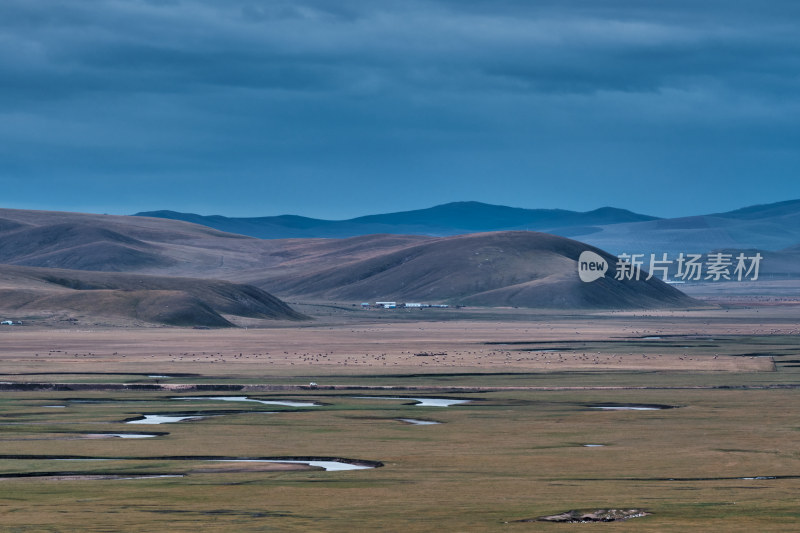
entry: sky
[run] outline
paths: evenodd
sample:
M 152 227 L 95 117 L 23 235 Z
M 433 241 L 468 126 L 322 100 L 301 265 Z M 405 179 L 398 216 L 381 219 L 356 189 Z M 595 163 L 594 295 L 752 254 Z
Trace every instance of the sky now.
M 0 11 L 0 207 L 124 214 L 160 209 L 232 216 L 293 214 L 334 219 L 428 207 L 452 201 L 472 200 L 518 207 L 589 210 L 608 205 L 663 217 L 721 212 L 749 205 L 800 198 L 800 3 L 795 0 L 264 0 L 1 0 Z

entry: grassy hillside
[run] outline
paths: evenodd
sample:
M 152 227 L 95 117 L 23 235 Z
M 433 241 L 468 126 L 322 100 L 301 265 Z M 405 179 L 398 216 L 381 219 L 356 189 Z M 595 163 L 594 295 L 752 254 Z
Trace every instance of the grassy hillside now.
M 692 300 L 673 288 L 657 280 L 615 281 L 612 275 L 592 283 L 580 282 L 577 273 L 577 259 L 581 252 L 590 248 L 582 243 L 561 237 L 535 232 L 496 232 L 434 239 L 359 261 L 321 266 L 314 272 L 293 272 L 262 280 L 261 284 L 278 293 L 335 300 L 365 300 L 445 301 L 473 305 L 542 307 L 547 308 L 598 308 L 684 306 L 693 304 Z M 610 265 L 616 259 L 605 253 Z
M 527 231 L 481 233 L 438 238 L 410 235 L 377 234 L 341 239 L 296 239 L 264 240 L 221 232 L 187 222 L 153 218 L 0 210 L 0 264 L 81 270 L 69 278 L 102 285 L 100 272 L 147 274 L 164 278 L 158 283 L 151 281 L 149 290 L 186 291 L 185 284 L 176 278 L 220 279 L 253 285 L 278 296 L 320 300 L 369 301 L 384 299 L 412 301 L 434 301 L 487 306 L 515 306 L 545 308 L 635 308 L 694 305 L 693 301 L 674 289 L 656 281 L 620 282 L 609 278 L 588 284 L 578 279 L 576 258 L 589 246 L 563 237 Z M 116 278 L 107 290 L 137 291 L 139 286 L 128 286 L 124 276 Z M 72 296 L 68 302 L 71 307 L 86 308 L 85 296 Z M 199 302 L 182 300 L 181 308 L 198 309 Z M 163 323 L 163 317 L 143 312 L 150 319 Z M 123 305 L 117 300 L 105 307 L 115 308 Z M 606 254 L 610 265 L 616 259 Z M 161 295 L 159 302 L 168 300 L 167 295 Z M 167 318 L 170 324 L 180 320 Z
M 7 315 L 54 314 L 66 317 L 87 317 L 96 321 L 111 317 L 149 323 L 182 326 L 232 327 L 233 323 L 226 316 L 268 319 L 299 320 L 305 318 L 280 300 L 258 288 L 224 281 L 138 275 L 132 274 L 89 272 L 0 265 L 0 308 Z

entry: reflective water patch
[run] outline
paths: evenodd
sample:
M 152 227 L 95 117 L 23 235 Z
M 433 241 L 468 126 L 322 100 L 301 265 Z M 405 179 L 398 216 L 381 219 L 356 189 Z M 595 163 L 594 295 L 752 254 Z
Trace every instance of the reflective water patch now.
M 315 402 L 307 401 L 279 400 L 260 400 L 251 398 L 244 396 L 207 396 L 203 397 L 177 397 L 172 399 L 177 400 L 207 400 L 218 401 L 241 402 L 254 402 L 267 405 L 279 405 L 291 407 L 307 407 L 320 406 L 321 404 Z
M 426 420 L 415 419 L 407 418 L 399 418 L 395 420 L 404 422 L 409 424 L 416 425 L 434 425 L 441 424 L 441 422 Z
M 457 399 L 435 398 L 413 397 L 393 397 L 371 396 L 358 396 L 353 398 L 362 399 L 398 400 L 410 400 L 416 402 L 414 405 L 418 407 L 446 407 L 468 403 L 472 401 L 468 399 Z
M 167 415 L 143 415 L 144 418 L 126 421 L 129 424 L 158 424 L 175 423 L 190 420 L 199 420 L 205 418 L 204 416 L 189 416 Z

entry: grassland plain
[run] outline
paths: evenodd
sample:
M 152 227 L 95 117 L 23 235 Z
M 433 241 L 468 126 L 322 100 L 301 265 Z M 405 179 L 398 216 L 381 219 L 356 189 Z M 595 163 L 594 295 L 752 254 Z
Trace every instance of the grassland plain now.
M 796 496 L 800 486 L 798 310 L 785 308 L 773 313 L 762 309 L 628 315 L 615 313 L 530 320 L 352 323 L 228 331 L 168 329 L 51 330 L 21 327 L 3 330 L 0 349 L 0 524 L 7 531 L 256 531 L 555 531 L 568 527 L 647 531 L 786 531 L 800 528 Z M 522 520 L 578 509 L 587 511 L 606 508 L 644 509 L 652 514 L 624 522 L 567 526 Z M 334 471 L 244 462 L 248 460 L 283 457 L 339 458 L 381 462 L 383 466 L 368 470 Z M 163 425 L 125 424 L 129 420 L 157 413 L 204 416 L 200 419 Z M 220 395 L 265 400 L 305 400 L 323 404 L 303 407 L 217 400 Z M 448 397 L 474 400 L 451 408 L 414 406 L 415 397 Z M 601 410 L 599 406 L 672 406 L 654 411 Z M 153 433 L 153 438 L 99 438 L 102 433 Z M 441 422 L 422 426 L 402 422 L 402 418 Z

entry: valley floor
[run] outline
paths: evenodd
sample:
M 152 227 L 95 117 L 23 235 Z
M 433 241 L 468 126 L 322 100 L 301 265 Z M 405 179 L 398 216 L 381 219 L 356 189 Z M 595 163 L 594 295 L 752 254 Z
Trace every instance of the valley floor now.
M 800 446 L 797 442 L 800 377 L 800 307 L 785 306 L 623 313 L 556 314 L 514 309 L 451 310 L 430 321 L 388 310 L 352 313 L 343 306 L 317 307 L 317 321 L 223 330 L 28 325 L 0 327 L 0 515 L 7 530 L 108 531 L 206 530 L 211 531 L 547 531 L 562 527 L 534 519 L 571 511 L 627 510 L 628 521 L 603 525 L 611 531 L 632 526 L 641 531 L 787 531 L 800 525 L 795 495 L 800 487 Z M 329 461 L 378 467 L 341 471 L 271 461 L 284 459 Z M 438 397 L 440 405 L 419 404 Z

